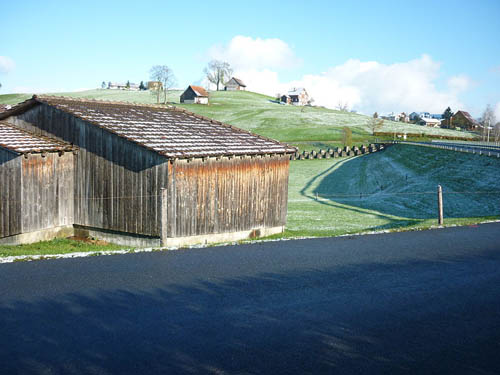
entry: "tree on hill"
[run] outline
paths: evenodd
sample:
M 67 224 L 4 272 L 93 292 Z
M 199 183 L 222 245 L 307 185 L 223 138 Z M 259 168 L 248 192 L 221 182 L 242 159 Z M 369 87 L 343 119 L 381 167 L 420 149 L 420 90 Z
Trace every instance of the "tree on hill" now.
M 219 90 L 219 85 L 225 83 L 229 79 L 233 72 L 231 68 L 229 63 L 223 61 L 215 60 L 211 60 L 208 64 L 204 71 L 208 81 L 216 85 L 218 92 Z
M 343 146 L 346 147 L 344 146 L 352 147 L 352 130 L 348 127 L 343 127 L 342 132 L 342 138 Z
M 378 115 L 377 112 L 375 112 L 368 122 L 367 125 L 368 127 L 371 131 L 372 135 L 375 135 L 376 130 L 380 129 L 383 125 L 384 121 L 383 119 L 378 119 Z
M 451 109 L 450 107 L 447 107 L 445 111 L 443 112 L 442 116 L 444 121 L 444 125 L 448 128 L 452 127 L 451 126 L 451 118 L 454 114 Z
M 106 85 L 105 81 L 102 81 L 101 86 L 102 89 L 106 89 Z
M 154 65 L 150 70 L 150 75 L 152 80 L 162 83 L 152 89 L 152 93 L 157 96 L 157 104 L 160 100 L 160 93 L 163 92 L 164 96 L 164 104 L 168 103 L 167 102 L 168 90 L 176 84 L 176 80 L 175 76 L 172 71 L 168 66 L 164 65 Z
M 126 89 L 130 89 L 130 81 L 128 80 L 127 79 L 126 86 L 125 85 Z
M 146 88 L 143 82 L 144 81 L 140 81 L 139 90 L 141 91 L 146 90 Z
M 348 102 L 344 102 L 341 100 L 340 99 L 337 105 L 336 109 L 342 112 L 347 112 L 348 110 Z

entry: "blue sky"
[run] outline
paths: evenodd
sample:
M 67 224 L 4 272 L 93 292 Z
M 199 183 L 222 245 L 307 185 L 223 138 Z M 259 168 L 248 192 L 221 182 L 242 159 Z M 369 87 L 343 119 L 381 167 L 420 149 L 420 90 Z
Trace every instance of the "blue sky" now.
M 177 78 L 179 87 L 201 82 L 205 64 L 213 57 L 228 60 L 251 89 L 270 94 L 284 90 L 293 85 L 303 85 L 311 91 L 317 102 L 331 107 L 341 100 L 361 112 L 426 110 L 443 112 L 442 105 L 460 106 L 478 117 L 487 104 L 500 107 L 500 0 L 486 1 L 390 1 L 366 2 L 312 1 L 192 2 L 166 1 L 87 1 L 83 3 L 51 1 L 3 2 L 2 7 L 2 23 L 0 37 L 0 94 L 22 91 L 55 92 L 97 87 L 103 81 L 147 81 L 150 67 L 159 64 L 171 66 Z

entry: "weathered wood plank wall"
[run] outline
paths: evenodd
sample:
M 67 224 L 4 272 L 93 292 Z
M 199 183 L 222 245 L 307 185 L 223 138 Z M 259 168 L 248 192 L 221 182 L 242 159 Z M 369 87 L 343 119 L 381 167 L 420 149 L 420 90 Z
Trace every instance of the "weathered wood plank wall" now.
M 21 173 L 21 156 L 0 147 L 0 238 L 22 233 L 21 211 L 21 182 L 22 178 Z
M 57 153 L 48 153 L 44 156 L 37 154 L 32 154 L 27 157 L 20 156 L 22 172 L 22 201 L 20 213 L 22 224 L 22 232 L 24 233 L 66 225 L 72 225 L 74 221 L 73 199 L 74 189 L 73 154 L 68 152 L 61 155 Z
M 168 191 L 168 237 L 180 237 L 204 234 L 244 231 L 255 228 L 285 226 L 286 220 L 288 189 L 289 161 L 288 156 L 267 156 L 223 158 L 219 160 L 212 158 L 206 160 L 196 159 L 189 162 L 184 160 L 176 161 L 171 167 Z
M 43 135 L 50 135 L 75 145 L 80 148 L 74 160 L 74 223 L 86 226 L 156 236 L 160 236 L 160 188 L 167 185 L 167 159 L 157 154 L 75 117 L 47 105 L 38 105 L 25 113 L 7 120 L 19 126 Z

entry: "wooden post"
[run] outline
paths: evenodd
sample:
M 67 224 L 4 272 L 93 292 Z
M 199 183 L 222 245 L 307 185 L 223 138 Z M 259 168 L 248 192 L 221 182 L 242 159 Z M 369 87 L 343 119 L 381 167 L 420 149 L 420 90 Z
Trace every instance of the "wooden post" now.
M 167 197 L 168 197 L 167 191 L 169 191 L 165 188 L 161 188 L 160 191 L 160 199 L 161 221 L 161 227 L 160 231 L 161 235 L 161 246 L 166 246 L 167 244 L 168 222 L 167 224 L 168 219 L 168 215 L 167 211 L 168 203 Z
M 441 185 L 438 185 L 438 223 L 439 225 L 443 225 L 443 204 L 442 193 L 442 189 Z

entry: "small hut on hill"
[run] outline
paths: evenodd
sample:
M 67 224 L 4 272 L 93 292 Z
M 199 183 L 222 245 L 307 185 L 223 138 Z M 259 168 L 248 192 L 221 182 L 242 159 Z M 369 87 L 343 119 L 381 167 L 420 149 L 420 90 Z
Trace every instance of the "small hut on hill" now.
M 183 103 L 206 104 L 208 104 L 209 99 L 207 91 L 203 88 L 199 86 L 190 85 L 180 96 L 180 102 Z
M 224 90 L 229 91 L 243 91 L 246 89 L 246 85 L 244 84 L 242 80 L 238 79 L 239 78 L 232 77 L 229 81 L 225 83 L 225 85 Z
M 170 246 L 241 239 L 251 236 L 268 235 L 282 231 L 286 222 L 289 156 L 296 148 L 180 109 L 138 104 L 84 100 L 45 96 L 34 97 L 0 114 L 4 132 L 18 132 L 26 137 L 27 148 L 18 148 L 15 138 L 0 145 L 0 199 L 3 203 L 0 212 L 0 243 L 29 242 L 56 235 L 59 229 L 77 234 L 86 234 L 122 244 L 155 246 L 160 244 Z M 16 206 L 20 195 L 34 194 L 20 206 Z M 34 214 L 42 224 L 29 223 L 29 216 Z M 13 191 L 26 182 L 29 190 Z M 52 148 L 42 146 L 42 140 L 46 140 Z

